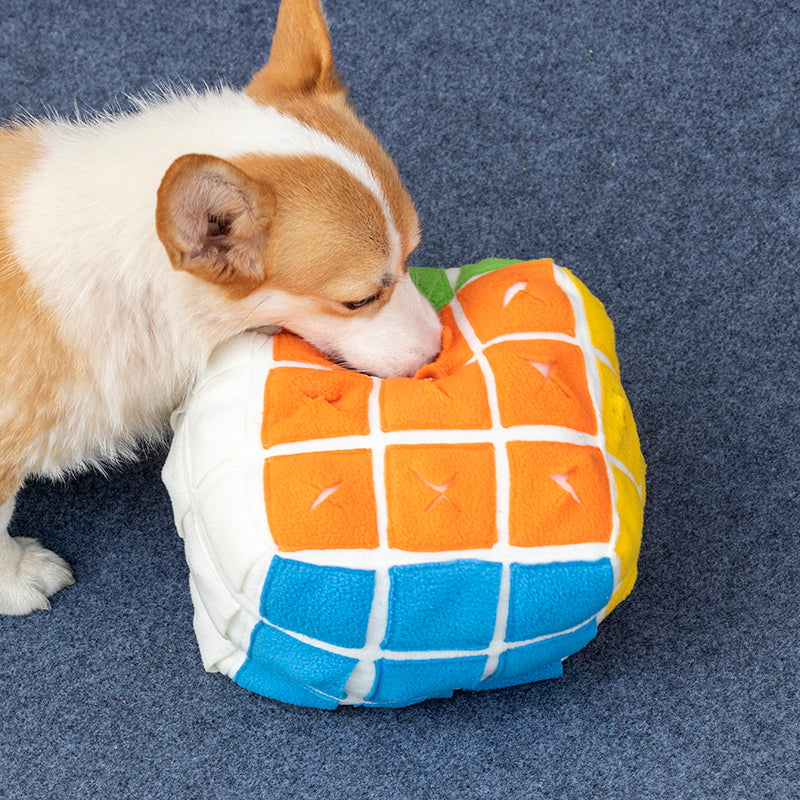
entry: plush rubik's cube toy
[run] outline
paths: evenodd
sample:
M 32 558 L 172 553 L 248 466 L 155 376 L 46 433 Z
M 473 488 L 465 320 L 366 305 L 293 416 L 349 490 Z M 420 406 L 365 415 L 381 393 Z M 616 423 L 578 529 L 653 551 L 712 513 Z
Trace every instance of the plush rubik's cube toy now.
M 630 407 L 621 386 L 612 325 L 601 304 L 574 276 L 547 260 L 519 263 L 489 260 L 457 270 L 416 269 L 413 277 L 439 310 L 445 331 L 442 355 L 412 378 L 377 379 L 337 367 L 292 334 L 242 336 L 217 350 L 195 391 L 174 417 L 175 439 L 164 473 L 189 563 L 196 632 L 205 668 L 225 673 L 250 690 L 291 703 L 327 708 L 345 704 L 401 706 L 466 690 L 502 687 L 561 675 L 562 661 L 594 638 L 599 622 L 632 590 L 643 519 L 645 468 Z

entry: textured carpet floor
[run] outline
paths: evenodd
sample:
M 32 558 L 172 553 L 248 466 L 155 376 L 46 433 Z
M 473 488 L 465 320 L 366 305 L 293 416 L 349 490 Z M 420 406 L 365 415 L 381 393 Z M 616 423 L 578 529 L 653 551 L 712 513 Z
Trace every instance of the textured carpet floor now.
M 448 267 L 486 257 L 551 257 L 580 276 L 605 303 L 617 326 L 620 359 L 649 467 L 649 498 L 638 585 L 589 646 L 566 662 L 563 679 L 508 690 L 467 694 L 402 710 L 307 711 L 263 699 L 202 671 L 192 632 L 187 570 L 159 473 L 163 451 L 105 477 L 91 473 L 62 485 L 34 482 L 22 493 L 12 532 L 35 536 L 73 563 L 79 582 L 54 598 L 52 612 L 0 620 L 0 797 L 18 800 L 61 798 L 493 798 L 800 798 L 800 514 L 798 510 L 800 234 L 800 10 L 790 2 L 507 0 L 328 0 L 327 9 L 339 66 L 359 110 L 393 155 L 418 204 L 426 236 L 412 263 Z M 278 0 L 232 0 L 225 4 L 131 0 L 0 0 L 0 116 L 53 109 L 69 116 L 119 103 L 166 80 L 242 86 L 265 59 Z

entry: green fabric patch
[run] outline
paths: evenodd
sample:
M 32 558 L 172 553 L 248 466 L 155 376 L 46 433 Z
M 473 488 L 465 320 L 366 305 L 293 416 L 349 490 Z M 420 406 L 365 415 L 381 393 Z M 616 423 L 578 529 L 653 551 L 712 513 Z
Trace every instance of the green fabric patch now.
M 409 267 L 410 277 L 422 294 L 430 300 L 437 312 L 451 301 L 454 295 L 445 270 L 437 268 L 419 267 Z
M 476 276 L 490 272 L 513 264 L 520 263 L 524 260 L 518 259 L 505 259 L 489 258 L 474 264 L 469 264 L 462 266 L 456 285 L 456 290 L 460 289 L 463 285 Z
M 423 295 L 429 299 L 437 312 L 453 300 L 454 292 L 444 269 L 424 267 L 409 267 L 409 273 L 412 280 Z M 465 284 L 474 277 L 514 264 L 522 263 L 523 259 L 507 259 L 489 258 L 473 264 L 467 264 L 461 267 L 456 284 L 456 291 Z

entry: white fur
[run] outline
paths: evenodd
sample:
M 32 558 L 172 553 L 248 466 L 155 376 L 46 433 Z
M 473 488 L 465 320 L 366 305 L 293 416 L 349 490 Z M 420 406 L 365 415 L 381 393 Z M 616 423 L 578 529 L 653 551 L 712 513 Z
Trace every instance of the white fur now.
M 131 283 L 160 274 L 166 257 L 152 225 L 157 189 L 170 163 L 185 153 L 203 153 L 226 159 L 249 153 L 292 156 L 319 156 L 329 159 L 351 174 L 373 193 L 383 210 L 392 248 L 392 267 L 400 267 L 400 238 L 380 184 L 363 158 L 325 135 L 230 88 L 204 94 L 173 95 L 150 104 L 140 104 L 140 113 L 100 119 L 93 123 L 75 125 L 56 121 L 42 128 L 46 156 L 17 205 L 14 233 L 16 251 L 44 295 L 83 304 L 89 300 L 85 277 L 95 278 L 98 264 L 126 267 L 132 253 L 145 257 L 145 262 L 127 275 Z M 100 224 L 75 247 L 74 232 L 83 228 L 88 214 Z M 53 249 L 54 242 L 70 241 L 68 254 Z M 43 220 L 50 226 L 47 238 L 41 236 Z M 54 274 L 60 278 L 54 286 Z
M 179 402 L 215 345 L 247 328 L 278 324 L 288 327 L 356 368 L 380 374 L 407 374 L 436 353 L 439 324 L 428 302 L 415 290 L 398 286 L 389 303 L 372 319 L 309 318 L 305 299 L 270 291 L 253 294 L 232 310 L 231 300 L 214 300 L 196 278 L 172 269 L 154 226 L 156 193 L 167 167 L 182 154 L 196 152 L 227 158 L 247 153 L 324 156 L 344 168 L 370 190 L 382 207 L 392 248 L 390 268 L 400 268 L 400 237 L 377 178 L 362 158 L 318 131 L 230 89 L 213 92 L 175 96 L 145 106 L 136 114 L 78 124 L 55 121 L 42 127 L 43 159 L 15 206 L 12 233 L 15 253 L 46 305 L 59 310 L 57 322 L 64 339 L 91 353 L 101 341 L 105 357 L 94 362 L 94 378 L 63 402 L 76 412 L 29 453 L 27 470 L 49 474 L 115 456 L 122 442 L 156 434 L 165 415 Z M 62 445 L 58 463 L 51 459 L 55 440 Z
M 45 610 L 51 608 L 47 597 L 73 582 L 72 571 L 67 563 L 29 537 L 12 538 L 4 533 L 10 521 L 16 499 L 12 497 L 0 507 L 0 611 L 13 614 L 20 614 L 35 610 Z
M 181 401 L 216 345 L 246 329 L 275 325 L 287 326 L 354 367 L 377 375 L 408 374 L 438 353 L 440 325 L 430 305 L 409 282 L 400 282 L 384 307 L 371 316 L 322 315 L 308 299 L 265 289 L 234 302 L 188 273 L 174 270 L 155 228 L 156 192 L 171 162 L 189 152 L 228 158 L 249 153 L 294 156 L 314 155 L 330 159 L 361 182 L 377 200 L 383 212 L 390 245 L 388 268 L 396 275 L 402 265 L 401 239 L 380 182 L 363 158 L 327 136 L 240 93 L 223 89 L 203 94 L 174 95 L 141 106 L 139 113 L 75 124 L 58 120 L 37 124 L 43 156 L 11 209 L 10 238 L 14 256 L 54 319 L 63 340 L 85 358 L 86 379 L 63 390 L 58 399 L 65 420 L 31 445 L 21 458 L 24 471 L 52 476 L 129 453 L 138 439 L 160 435 L 165 417 Z M 0 613 L 21 613 L 48 606 L 47 596 L 72 582 L 71 572 L 63 561 L 30 539 L 10 539 L 6 530 L 13 508 L 13 496 L 0 509 Z

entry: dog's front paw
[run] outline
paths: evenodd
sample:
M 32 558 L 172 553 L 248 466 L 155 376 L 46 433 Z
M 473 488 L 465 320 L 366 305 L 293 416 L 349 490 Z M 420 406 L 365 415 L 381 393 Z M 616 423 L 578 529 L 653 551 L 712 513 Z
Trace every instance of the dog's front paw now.
M 8 546 L 0 554 L 0 614 L 23 615 L 35 610 L 46 610 L 50 608 L 48 597 L 61 589 L 74 583 L 74 577 L 70 566 L 57 555 L 41 546 L 34 538 L 18 537 L 7 541 Z

